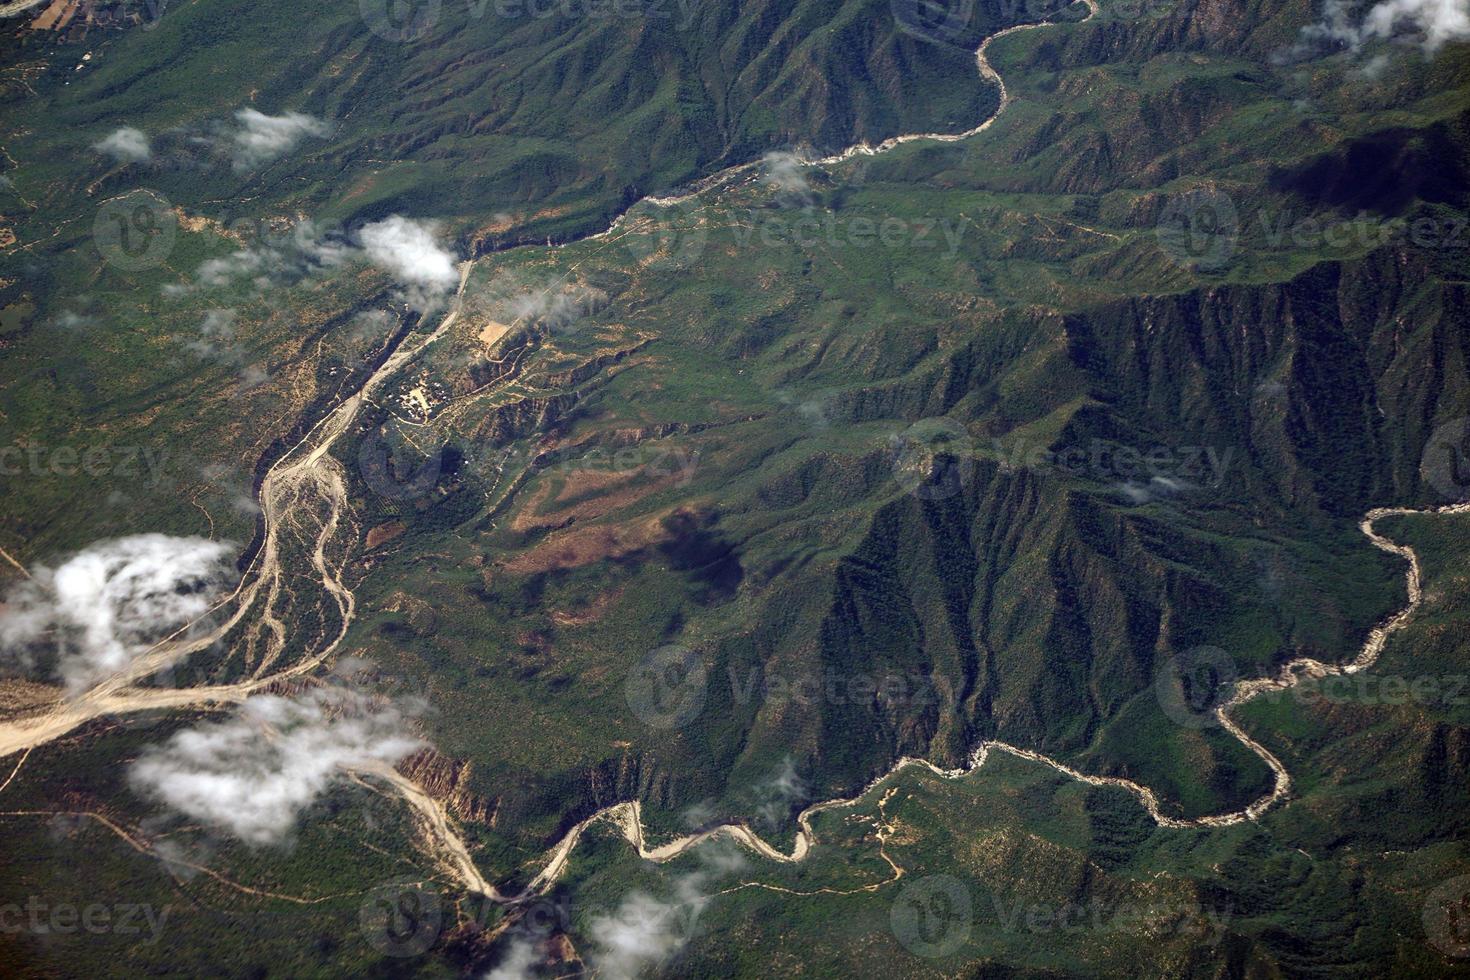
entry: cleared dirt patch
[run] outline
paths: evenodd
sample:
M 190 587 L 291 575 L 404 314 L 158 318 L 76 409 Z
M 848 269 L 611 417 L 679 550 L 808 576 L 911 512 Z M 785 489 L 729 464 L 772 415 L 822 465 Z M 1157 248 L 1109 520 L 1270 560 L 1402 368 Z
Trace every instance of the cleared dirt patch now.
M 550 613 L 551 620 L 560 626 L 579 626 L 591 624 L 603 618 L 612 604 L 622 596 L 625 590 L 623 586 L 598 593 L 588 604 L 574 610 L 555 610 Z
M 65 27 L 75 15 L 79 4 L 79 0 L 56 0 L 32 22 L 31 27 L 36 30 L 59 30 Z
M 566 524 L 570 520 L 581 522 L 592 520 L 627 509 L 643 499 L 677 483 L 680 478 L 678 474 L 668 475 L 644 482 L 635 481 L 641 473 L 638 469 L 620 472 L 604 469 L 587 469 L 566 472 L 564 481 L 552 496 L 553 483 L 544 483 L 527 496 L 525 504 L 517 512 L 511 524 L 512 529 L 519 531 Z M 573 497 L 580 498 L 572 503 L 565 503 Z
M 478 339 L 488 348 L 493 348 L 506 334 L 510 330 L 510 326 L 490 319 L 479 332 Z
M 511 574 L 532 574 L 558 569 L 581 567 L 601 560 L 621 558 L 662 542 L 669 537 L 663 523 L 670 510 L 654 516 L 620 524 L 572 527 L 553 533 L 539 545 L 507 561 L 502 567 Z
M 365 548 L 371 550 L 383 544 L 396 538 L 405 532 L 405 527 L 401 522 L 393 521 L 371 529 L 366 537 Z

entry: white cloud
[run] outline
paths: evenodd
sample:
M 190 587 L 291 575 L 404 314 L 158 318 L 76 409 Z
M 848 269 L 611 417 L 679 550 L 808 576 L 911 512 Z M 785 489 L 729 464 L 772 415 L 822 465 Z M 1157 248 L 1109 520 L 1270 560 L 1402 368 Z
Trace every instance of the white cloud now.
M 533 969 L 538 958 L 535 946 L 530 940 L 518 937 L 512 942 L 504 960 L 484 977 L 484 980 L 528 980 L 535 975 Z
M 755 785 L 756 801 L 755 812 L 767 826 L 776 826 L 789 815 L 792 804 L 807 797 L 807 790 L 797 771 L 793 760 L 788 756 L 783 761 L 769 780 Z
M 63 329 L 78 329 L 91 326 L 98 322 L 95 317 L 87 314 L 81 314 L 68 310 L 63 310 L 56 318 L 55 325 Z
M 404 298 L 416 308 L 425 311 L 443 300 L 456 286 L 459 278 L 453 254 L 438 244 L 438 224 L 393 215 L 384 220 L 364 226 L 358 233 L 358 239 L 369 261 L 386 271 L 405 288 Z
M 238 250 L 223 257 L 207 260 L 199 265 L 196 275 L 198 285 L 207 288 L 220 288 L 228 285 L 238 278 L 247 278 L 258 274 L 265 270 L 267 259 L 266 253 L 249 248 Z
M 269 695 L 250 698 L 231 719 L 178 732 L 164 744 L 147 749 L 131 768 L 129 778 L 136 790 L 191 818 L 220 829 L 255 847 L 282 843 L 289 839 L 302 812 L 353 768 L 395 763 L 423 745 L 408 732 L 405 716 L 397 706 L 336 686 L 309 690 L 293 698 Z
M 11 592 L 0 615 L 0 652 L 31 667 L 39 660 L 54 661 L 56 672 L 74 694 L 125 668 L 134 656 L 172 631 L 204 615 L 219 592 L 233 580 L 234 572 L 229 560 L 235 545 L 200 538 L 147 534 L 99 542 L 52 569 L 42 566 Z
M 259 504 L 251 494 L 248 473 L 241 473 L 222 463 L 210 463 L 200 468 L 200 477 L 223 494 L 234 512 L 250 516 L 258 515 L 261 511 Z
M 141 130 L 133 127 L 121 127 L 97 143 L 93 144 L 93 149 L 112 157 L 121 163 L 146 162 L 152 159 L 152 153 L 148 138 Z
M 783 195 L 801 198 L 806 198 L 810 192 L 810 187 L 804 174 L 805 167 L 802 158 L 795 153 L 780 151 L 766 153 L 762 161 L 762 175 L 765 183 Z
M 184 347 L 200 358 L 235 367 L 241 390 L 247 390 L 258 386 L 270 379 L 264 364 L 246 364 L 247 349 L 237 343 L 234 327 L 237 312 L 227 309 L 208 310 L 199 326 L 197 336 L 185 342 Z
M 591 957 L 598 974 L 613 980 L 631 980 L 653 970 L 692 937 L 699 916 L 711 900 L 710 885 L 719 877 L 744 867 L 746 862 L 737 851 L 706 843 L 698 853 L 705 868 L 683 875 L 675 881 L 672 897 L 664 901 L 640 890 L 628 894 L 613 914 L 594 918 L 589 925 L 589 933 L 595 945 Z
M 350 260 L 353 255 L 353 248 L 333 229 L 323 230 L 308 218 L 293 227 L 287 241 L 286 250 L 299 256 L 314 266 L 334 268 Z
M 1191 488 L 1190 484 L 1185 481 L 1169 477 L 1155 476 L 1145 484 L 1129 481 L 1114 484 L 1114 489 L 1135 505 L 1142 505 L 1156 500 L 1168 498 Z
M 1386 0 L 1372 8 L 1364 19 L 1362 30 L 1368 36 L 1387 38 L 1404 28 L 1422 34 L 1425 50 L 1433 52 L 1447 42 L 1470 37 L 1470 0 Z
M 235 338 L 234 323 L 237 312 L 227 309 L 208 310 L 198 328 L 198 336 L 185 344 L 186 348 L 203 358 L 231 363 L 239 362 L 243 354 L 234 344 Z
M 635 892 L 625 897 L 620 906 L 612 915 L 594 919 L 588 928 L 596 946 L 593 958 L 600 974 L 612 980 L 632 980 L 659 964 L 687 940 L 686 916 L 701 909 L 707 898 L 695 892 L 690 897 L 698 906 L 686 906 L 683 901 L 665 902 L 643 892 Z
M 439 225 L 395 215 L 360 228 L 353 244 L 337 231 L 323 230 L 308 220 L 299 222 L 284 234 L 263 236 L 263 240 L 199 264 L 192 282 L 165 285 L 162 292 L 169 297 L 185 296 L 203 289 L 221 289 L 246 281 L 259 290 L 357 260 L 365 260 L 389 273 L 403 288 L 402 298 L 423 312 L 442 303 L 457 286 L 459 278 L 455 255 L 438 243 Z
M 1321 21 L 1302 30 L 1303 43 L 1296 46 L 1289 55 L 1294 58 L 1309 54 L 1314 47 L 1323 43 L 1346 46 L 1354 53 L 1370 40 L 1391 38 L 1407 33 L 1421 44 L 1426 53 L 1431 54 L 1450 41 L 1470 39 L 1470 0 L 1384 0 L 1370 8 L 1360 22 L 1354 23 L 1354 11 L 1345 0 L 1326 0 Z M 1381 63 L 1370 70 L 1375 74 L 1382 69 Z
M 200 857 L 186 845 L 174 839 L 164 838 L 153 844 L 151 849 L 152 853 L 160 862 L 167 872 L 179 880 L 185 882 L 193 880 L 199 873 Z
M 161 291 L 168 297 L 185 296 L 203 289 L 222 289 L 247 279 L 256 289 L 264 289 L 275 283 L 291 280 L 341 265 L 353 256 L 355 250 L 338 236 L 321 230 L 309 219 L 294 225 L 286 234 L 269 236 L 259 244 L 247 246 L 223 256 L 204 261 L 197 267 L 193 283 L 166 284 Z
M 307 136 L 324 137 L 330 133 L 330 126 L 326 121 L 299 112 L 287 112 L 279 116 L 269 116 L 253 108 L 245 108 L 234 113 L 239 126 L 230 136 L 234 149 L 234 166 L 237 171 L 249 170 L 278 158 L 293 150 Z
M 372 310 L 360 313 L 353 319 L 350 330 L 346 331 L 346 338 L 355 344 L 376 344 L 389 336 L 398 324 L 395 318 L 385 310 Z
M 559 288 L 555 285 L 513 294 L 504 301 L 514 320 L 526 323 L 540 323 L 552 333 L 569 332 L 583 319 L 606 305 L 608 298 L 605 292 L 591 287 L 569 284 Z
M 266 382 L 270 376 L 268 371 L 262 364 L 247 365 L 239 371 L 238 379 L 242 390 L 247 390 L 258 386 Z

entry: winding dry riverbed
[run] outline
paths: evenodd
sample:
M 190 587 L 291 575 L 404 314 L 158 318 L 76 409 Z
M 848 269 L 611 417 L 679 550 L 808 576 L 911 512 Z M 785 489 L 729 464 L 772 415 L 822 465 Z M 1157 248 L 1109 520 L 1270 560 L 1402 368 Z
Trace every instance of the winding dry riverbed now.
M 52 710 L 0 724 L 0 758 L 51 742 L 86 723 L 102 717 L 162 709 L 184 709 L 238 703 L 271 685 L 312 672 L 337 650 L 355 617 L 355 595 L 339 579 L 325 552 L 347 508 L 346 485 L 340 464 L 328 451 L 347 430 L 372 392 L 427 346 L 450 329 L 458 319 L 458 299 L 467 284 L 473 263 L 464 263 L 455 303 L 433 332 L 418 343 L 399 347 L 359 389 L 325 416 L 269 469 L 261 484 L 258 499 L 265 531 L 263 543 L 235 590 L 215 605 L 213 615 L 234 607 L 221 621 L 200 633 L 187 626 L 133 659 L 127 668 L 75 697 L 62 699 Z M 274 672 L 269 669 L 287 647 L 283 626 L 265 652 L 253 676 L 235 683 L 177 689 L 140 686 L 141 682 L 225 638 L 259 603 L 263 619 L 274 621 L 272 609 L 281 585 L 280 533 L 292 510 L 304 496 L 326 502 L 329 511 L 316 536 L 309 562 L 337 607 L 341 623 L 334 637 L 321 648 Z
M 235 590 L 215 607 L 233 611 L 201 635 L 183 630 L 139 656 L 126 670 L 44 713 L 0 724 L 0 757 L 30 750 L 54 740 L 101 716 L 162 709 L 190 709 L 240 702 L 275 683 L 312 672 L 337 650 L 355 617 L 355 599 L 326 555 L 348 505 L 341 465 L 329 452 L 376 389 L 456 324 L 461 299 L 476 261 L 464 262 L 454 303 L 432 333 L 396 349 L 356 392 L 330 411 L 267 471 L 259 491 L 264 530 L 263 543 Z M 712 839 L 730 839 L 766 859 L 787 864 L 805 860 L 818 840 L 810 822 L 818 813 L 852 806 L 899 773 L 915 765 L 950 780 L 976 773 L 997 752 L 1034 762 L 1089 785 L 1122 789 L 1136 797 L 1159 826 L 1175 828 L 1224 827 L 1255 819 L 1288 796 L 1292 779 L 1282 763 L 1235 722 L 1230 712 L 1265 693 L 1286 690 L 1307 679 L 1360 672 L 1374 665 L 1392 634 L 1402 629 L 1422 602 L 1421 569 L 1417 553 L 1378 534 L 1374 524 L 1383 517 L 1470 513 L 1470 503 L 1432 509 L 1380 508 L 1366 514 L 1359 527 L 1376 547 L 1405 559 L 1408 604 L 1372 632 L 1354 660 L 1335 666 L 1304 658 L 1287 663 L 1275 676 L 1239 682 L 1215 714 L 1221 726 L 1262 760 L 1275 773 L 1273 791 L 1238 811 L 1187 819 L 1165 815 L 1154 791 L 1130 780 L 1085 774 L 1043 754 L 998 741 L 981 742 L 964 767 L 946 771 L 922 759 L 904 758 L 856 795 L 808 806 L 798 817 L 799 830 L 790 854 L 771 845 L 742 822 L 730 822 L 650 847 L 638 801 L 624 801 L 600 810 L 577 824 L 548 853 L 544 864 L 522 893 L 507 896 L 483 877 L 445 807 L 412 780 L 388 766 L 358 771 L 386 784 L 414 809 L 419 825 L 446 869 L 468 890 L 508 904 L 545 893 L 563 874 L 586 830 L 602 822 L 614 827 L 645 861 L 667 862 Z M 280 531 L 303 498 L 326 502 L 328 508 L 309 561 L 340 613 L 340 627 L 332 640 L 279 671 L 269 669 L 286 647 L 284 628 L 271 612 L 282 581 Z M 141 681 L 224 638 L 258 604 L 257 614 L 276 636 L 253 676 L 237 683 L 181 689 L 139 687 Z M 860 143 L 832 156 L 803 162 L 810 166 L 832 166 L 917 141 L 958 142 L 985 132 L 1009 106 L 1012 97 L 987 57 L 991 43 L 1009 34 L 1053 25 L 1044 22 L 1007 28 L 986 39 L 975 53 L 979 75 L 1000 87 L 997 111 L 974 128 L 958 134 L 927 133 L 896 136 L 874 145 Z M 725 169 L 678 195 L 643 199 L 655 207 L 673 206 L 695 198 L 759 167 L 754 161 Z M 609 239 L 619 232 L 624 216 L 592 239 Z M 1089 19 L 1098 13 L 1097 0 L 1086 0 Z
M 1263 760 L 1276 776 L 1272 791 L 1240 810 L 1186 819 L 1163 814 L 1157 795 L 1149 788 L 1127 779 L 1086 774 L 1046 755 L 999 741 L 985 740 L 975 749 L 967 766 L 944 770 L 925 760 L 906 757 L 855 795 L 817 803 L 800 812 L 793 850 L 788 854 L 774 847 L 743 823 L 731 822 L 649 847 L 638 801 L 623 802 L 604 808 L 574 826 L 548 854 L 546 864 L 522 894 L 512 897 L 474 887 L 468 875 L 460 878 L 465 885 L 499 901 L 519 901 L 545 893 L 561 877 L 582 835 L 596 823 L 610 823 L 635 849 L 642 860 L 667 862 L 712 839 L 730 839 L 764 858 L 785 864 L 804 861 L 818 841 L 811 822 L 818 813 L 853 806 L 909 767 L 919 767 L 948 780 L 969 776 L 984 766 L 995 752 L 1041 764 L 1082 783 L 1125 790 L 1135 796 L 1158 825 L 1170 828 L 1219 828 L 1254 820 L 1289 795 L 1292 779 L 1282 763 L 1266 748 L 1247 735 L 1231 717 L 1231 711 L 1266 693 L 1286 690 L 1308 679 L 1357 673 L 1369 668 L 1378 660 L 1390 636 L 1405 627 L 1423 600 L 1422 569 L 1416 552 L 1379 534 L 1374 524 L 1385 517 L 1470 514 L 1470 502 L 1431 509 L 1379 508 L 1368 512 L 1359 527 L 1376 547 L 1405 559 L 1408 602 L 1402 609 L 1371 631 L 1360 652 L 1344 664 L 1326 664 L 1306 657 L 1290 661 L 1273 677 L 1237 682 L 1230 697 L 1214 711 L 1219 724 Z M 464 848 L 458 840 L 440 842 L 449 851 Z
M 460 302 L 476 261 L 472 259 L 461 264 L 461 278 L 451 307 L 433 332 L 416 343 L 404 343 L 367 378 L 360 389 L 333 408 L 268 470 L 257 493 L 264 530 L 263 543 L 235 590 L 216 605 L 211 614 L 234 607 L 221 622 L 199 635 L 187 626 L 134 659 L 125 670 L 77 696 L 61 701 L 49 712 L 0 723 L 0 758 L 44 745 L 99 717 L 162 709 L 181 709 L 239 702 L 274 683 L 311 672 L 332 654 L 345 636 L 355 614 L 355 598 L 330 567 L 324 551 L 347 506 L 341 464 L 328 453 L 340 436 L 346 432 L 371 393 L 450 329 L 458 319 Z M 301 494 L 326 499 L 331 511 L 317 539 L 312 562 L 325 590 L 337 604 L 342 624 L 335 638 L 323 648 L 276 673 L 265 671 L 287 646 L 283 627 L 271 612 L 283 582 L 279 551 L 280 530 L 291 506 Z M 259 617 L 274 632 L 274 641 L 253 677 L 239 683 L 178 689 L 140 687 L 138 683 L 223 639 L 265 595 Z M 976 127 L 958 134 L 930 133 L 899 135 L 873 145 L 862 142 L 833 156 L 803 162 L 810 166 L 835 165 L 861 155 L 874 155 L 914 141 L 958 142 L 989 129 L 1011 102 L 1003 81 L 988 60 L 990 43 L 1011 33 L 1054 25 L 1044 22 L 1007 28 L 985 39 L 975 53 L 979 76 L 1000 86 L 998 109 Z M 668 207 L 692 199 L 760 166 L 755 161 L 721 170 L 677 196 L 643 198 L 653 206 Z M 592 240 L 612 238 L 620 232 L 627 211 Z M 1092 18 L 1098 11 L 1097 0 L 1083 0 Z

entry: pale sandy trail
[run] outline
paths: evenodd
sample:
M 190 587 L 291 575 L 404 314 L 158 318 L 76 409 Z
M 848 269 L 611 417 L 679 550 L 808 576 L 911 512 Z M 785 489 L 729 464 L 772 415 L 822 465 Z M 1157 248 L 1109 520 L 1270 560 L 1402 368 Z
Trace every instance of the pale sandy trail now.
M 1231 717 L 1229 712 L 1266 693 L 1287 690 L 1306 679 L 1361 672 L 1376 663 L 1390 637 L 1406 626 L 1423 600 L 1421 563 L 1415 550 L 1382 537 L 1374 524 L 1384 517 L 1470 514 L 1470 502 L 1430 509 L 1380 508 L 1368 512 L 1359 527 L 1376 547 L 1405 559 L 1408 604 L 1372 630 L 1357 656 L 1344 664 L 1329 664 L 1303 657 L 1285 664 L 1274 677 L 1239 682 L 1214 714 L 1222 727 L 1264 761 L 1275 774 L 1274 790 L 1240 810 L 1193 818 L 1178 818 L 1164 814 L 1155 791 L 1128 779 L 1087 774 L 1043 754 L 999 741 L 985 740 L 972 753 L 969 764 L 955 769 L 942 769 L 925 760 L 905 757 L 855 795 L 816 803 L 800 813 L 792 852 L 786 853 L 768 843 L 743 822 L 731 822 L 649 847 L 638 800 L 621 802 L 598 811 L 574 826 L 548 853 L 544 865 L 522 893 L 505 896 L 483 879 L 443 810 L 410 781 L 400 776 L 385 777 L 421 812 L 433 814 L 427 825 L 439 851 L 453 855 L 451 867 L 460 866 L 459 878 L 466 888 L 501 902 L 520 902 L 546 893 L 565 872 L 571 856 L 584 834 L 596 823 L 610 824 L 635 850 L 640 858 L 657 863 L 669 861 L 708 841 L 721 838 L 732 840 L 764 858 L 781 864 L 805 861 L 818 839 L 810 821 L 820 812 L 853 806 L 902 771 L 917 766 L 945 779 L 960 779 L 977 772 L 997 752 L 1046 766 L 1072 779 L 1094 786 L 1121 789 L 1135 796 L 1158 826 L 1183 829 L 1227 827 L 1256 819 L 1290 794 L 1291 780 L 1283 764 L 1263 746 L 1249 737 Z
M 1121 789 L 1133 795 L 1158 825 L 1171 828 L 1225 827 L 1256 819 L 1290 794 L 1291 776 L 1278 758 L 1244 731 L 1229 712 L 1263 694 L 1288 689 L 1307 678 L 1360 672 L 1375 663 L 1390 635 L 1404 627 L 1422 600 L 1420 564 L 1414 551 L 1380 536 L 1374 522 L 1384 517 L 1423 514 L 1460 514 L 1470 512 L 1470 503 L 1422 511 L 1403 508 L 1375 508 L 1364 517 L 1359 527 L 1376 547 L 1404 558 L 1409 565 L 1406 575 L 1409 603 L 1388 621 L 1374 628 L 1358 655 L 1345 665 L 1328 665 L 1305 657 L 1286 664 L 1275 677 L 1237 683 L 1230 698 L 1214 712 L 1221 726 L 1273 770 L 1273 791 L 1240 810 L 1194 818 L 1177 818 L 1164 813 L 1154 790 L 1124 778 L 1090 775 L 1040 753 L 996 740 L 983 741 L 973 752 L 967 766 L 946 771 L 925 760 L 906 757 L 855 796 L 822 802 L 806 809 L 798 817 L 799 828 L 791 854 L 776 849 L 743 823 L 725 824 L 651 848 L 647 846 L 639 801 L 627 801 L 604 808 L 573 827 L 550 852 L 543 868 L 523 894 L 510 900 L 493 890 L 477 889 L 465 875 L 466 885 L 504 902 L 544 892 L 560 877 L 584 832 L 596 822 L 610 822 L 646 861 L 668 861 L 715 837 L 732 839 L 768 860 L 790 863 L 805 860 L 816 839 L 809 820 L 819 812 L 852 806 L 881 784 L 907 768 L 918 766 L 946 779 L 962 778 L 982 768 L 996 751 L 1048 767 L 1075 780 L 1095 786 Z M 999 86 L 1000 100 L 995 112 L 977 126 L 960 134 L 926 133 L 896 136 L 874 145 L 860 143 L 832 156 L 800 162 L 817 166 L 836 165 L 860 156 L 876 155 L 914 141 L 954 142 L 971 138 L 989 129 L 1012 102 L 1004 81 L 988 60 L 989 46 L 997 39 L 1021 31 L 1054 25 L 1045 22 L 1008 28 L 986 38 L 975 53 L 979 73 Z M 734 166 L 702 180 L 682 194 L 643 199 L 659 208 L 680 205 L 759 167 L 759 161 Z M 1085 0 L 1089 20 L 1100 12 L 1097 0 Z M 624 221 L 621 217 L 594 239 L 612 235 Z M 445 848 L 464 852 L 463 842 L 457 839 Z M 443 820 L 435 825 L 452 834 L 452 824 Z
M 48 0 L 13 0 L 13 2 L 0 4 L 0 18 L 5 18 L 21 14 L 50 1 Z
M 988 130 L 1001 116 L 1011 103 L 1012 99 L 1001 76 L 989 62 L 989 48 L 994 41 L 1019 32 L 1059 25 L 1051 20 L 1009 27 L 985 38 L 975 53 L 977 71 L 981 77 L 994 83 L 999 89 L 999 102 L 993 113 L 973 128 L 957 133 L 927 132 L 894 136 L 875 144 L 860 142 L 830 156 L 808 159 L 798 159 L 798 163 L 807 166 L 830 166 L 840 164 L 861 156 L 876 156 L 905 144 L 922 141 L 948 143 L 964 141 Z M 762 161 L 751 161 L 730 167 L 697 181 L 683 192 L 664 196 L 650 195 L 642 200 L 659 207 L 670 207 L 684 203 L 725 184 L 736 177 L 757 170 Z M 1077 23 L 1085 23 L 1099 13 L 1099 0 L 1081 0 L 1088 8 L 1088 15 Z M 620 220 L 594 238 L 609 234 L 621 224 Z
M 378 778 L 389 784 L 414 810 L 436 850 L 448 867 L 468 890 L 498 901 L 507 901 L 506 897 L 481 875 L 462 839 L 442 804 L 430 796 L 423 788 L 391 766 L 383 764 L 352 770 L 360 774 Z

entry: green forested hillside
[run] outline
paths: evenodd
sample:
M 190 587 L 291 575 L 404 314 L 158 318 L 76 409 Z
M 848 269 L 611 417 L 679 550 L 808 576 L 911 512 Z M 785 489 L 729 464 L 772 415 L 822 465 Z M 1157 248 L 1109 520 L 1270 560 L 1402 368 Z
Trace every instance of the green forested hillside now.
M 271 244 L 228 223 L 356 228 L 394 212 L 434 220 L 459 257 L 480 256 L 460 295 L 460 321 L 377 391 L 334 449 L 351 509 L 331 550 L 358 605 L 342 653 L 366 658 L 432 705 L 416 722 L 447 768 L 443 797 L 487 879 L 524 884 L 567 829 L 605 805 L 637 799 L 655 837 L 736 820 L 789 849 L 803 806 L 858 791 L 906 755 L 955 768 L 989 738 L 1151 788 L 1173 818 L 1232 812 L 1271 792 L 1271 769 L 1220 726 L 1171 714 L 1157 678 L 1209 649 L 1236 679 L 1266 676 L 1297 656 L 1342 663 L 1406 600 L 1403 560 L 1371 545 L 1357 525 L 1370 507 L 1434 507 L 1462 497 L 1470 476 L 1441 465 L 1469 411 L 1470 49 L 1373 42 L 1362 53 L 1293 50 L 1320 12 L 1300 0 L 1116 5 L 1001 38 L 987 52 L 1012 101 L 984 133 L 811 167 L 779 155 L 675 205 L 640 198 L 779 151 L 974 127 L 1000 104 L 972 55 L 978 39 L 1049 11 L 985 5 L 940 44 L 903 29 L 886 3 L 703 4 L 662 17 L 508 19 L 447 4 L 421 37 L 395 41 L 339 4 L 230 12 L 200 0 L 141 28 L 62 47 L 36 32 L 15 38 L 8 64 L 47 63 L 17 83 L 0 139 L 10 160 L 0 362 L 4 442 L 169 446 L 165 476 L 8 477 L 0 546 L 30 564 L 139 528 L 259 541 L 259 518 L 246 502 L 268 468 L 404 338 L 423 339 L 444 311 L 414 312 L 382 271 L 351 259 L 210 285 L 201 264 Z M 1134 797 L 1007 756 L 956 782 L 910 771 L 851 810 L 821 813 L 810 864 L 642 862 L 608 833 L 576 852 L 536 956 L 547 975 L 596 965 L 600 921 L 638 890 L 665 898 L 697 880 L 700 912 L 649 970 L 675 975 L 853 975 L 1180 975 L 1449 974 L 1464 966 L 1420 922 L 1430 892 L 1467 871 L 1465 705 L 1442 697 L 1391 703 L 1370 685 L 1333 699 L 1266 698 L 1239 709 L 1237 721 L 1293 773 L 1292 795 L 1259 820 L 1216 830 L 1159 828 Z M 195 840 L 238 880 L 323 898 L 302 916 L 216 883 L 178 884 L 97 831 L 107 861 L 77 874 L 199 903 L 175 914 L 178 943 L 216 936 L 218 910 L 279 912 L 258 922 L 240 972 L 332 975 L 335 969 L 480 973 L 509 957 L 520 933 L 469 903 L 422 957 L 380 957 L 350 922 L 364 890 L 393 874 L 434 875 L 400 809 L 364 830 L 351 795 L 322 803 L 290 854 Z M 1463 516 L 1385 520 L 1378 530 L 1422 555 L 1427 601 L 1372 675 L 1449 685 L 1465 674 Z M 140 825 L 154 815 L 115 773 L 154 733 L 100 722 L 40 751 L 3 802 L 40 811 L 60 800 Z M 100 201 L 142 186 L 177 205 L 176 241 L 164 262 L 134 271 L 100 261 L 93 218 Z M 950 874 L 980 911 L 954 949 L 916 953 L 892 913 L 906 886 Z M 1040 933 L 1005 916 L 1015 907 L 1216 911 L 1226 918 L 1211 945 L 1171 923 Z M 266 165 L 237 169 L 221 127 L 246 106 L 307 113 L 330 124 Z M 692 710 L 662 719 L 632 686 L 655 652 L 673 646 L 701 668 Z M 17 841 L 9 891 L 24 895 L 66 844 L 39 821 L 0 817 Z M 285 617 L 294 638 L 329 631 L 301 528 Z M 115 167 L 87 147 L 123 124 L 149 134 L 153 159 Z M 233 310 L 233 359 L 190 355 L 203 316 Z M 229 644 L 195 666 L 208 680 L 239 678 L 252 666 Z M 166 970 L 169 950 L 135 948 L 128 968 Z M 64 947 L 99 971 L 118 946 Z M 22 938 L 13 956 L 52 961 Z M 463 890 L 440 873 L 446 905 Z

